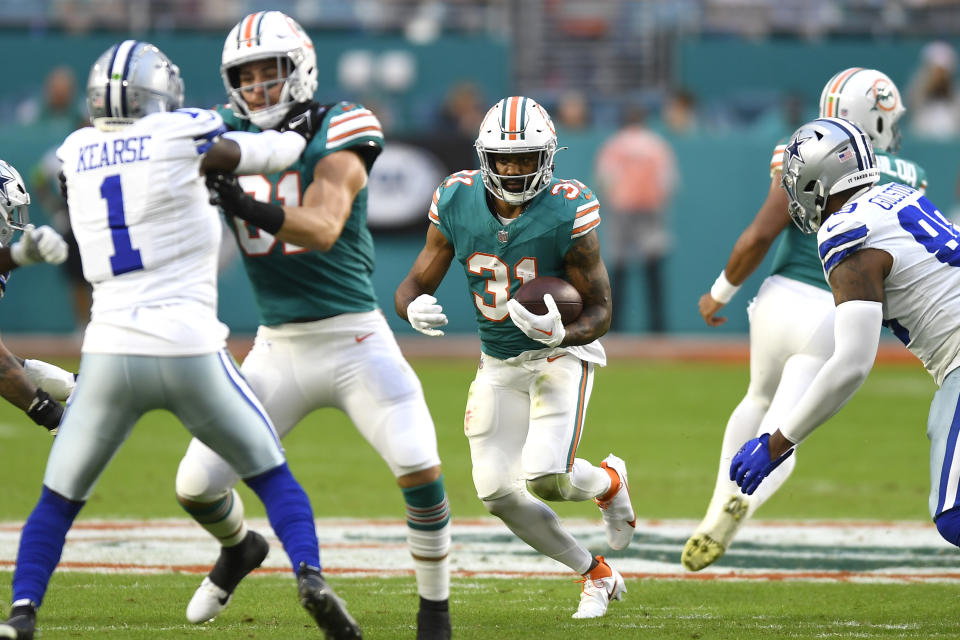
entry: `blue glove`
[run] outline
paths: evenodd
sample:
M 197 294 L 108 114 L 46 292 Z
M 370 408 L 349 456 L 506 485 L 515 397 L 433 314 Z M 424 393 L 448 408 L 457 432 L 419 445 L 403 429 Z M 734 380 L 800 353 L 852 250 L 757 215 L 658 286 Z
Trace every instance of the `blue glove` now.
M 766 477 L 794 452 L 793 447 L 775 460 L 771 460 L 769 446 L 770 434 L 763 434 L 759 437 L 746 442 L 732 459 L 730 470 L 730 479 L 736 482 L 743 494 L 752 495 Z

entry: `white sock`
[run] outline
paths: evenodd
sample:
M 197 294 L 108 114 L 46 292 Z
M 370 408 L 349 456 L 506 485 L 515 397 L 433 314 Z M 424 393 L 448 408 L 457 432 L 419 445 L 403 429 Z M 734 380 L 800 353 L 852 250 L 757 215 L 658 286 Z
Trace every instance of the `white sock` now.
M 530 546 L 541 553 L 562 563 L 581 576 L 588 571 L 593 559 L 592 554 L 568 532 L 562 526 L 556 514 L 546 505 L 533 497 L 525 491 L 517 491 L 502 497 L 483 501 L 488 511 L 502 520 L 511 531 Z

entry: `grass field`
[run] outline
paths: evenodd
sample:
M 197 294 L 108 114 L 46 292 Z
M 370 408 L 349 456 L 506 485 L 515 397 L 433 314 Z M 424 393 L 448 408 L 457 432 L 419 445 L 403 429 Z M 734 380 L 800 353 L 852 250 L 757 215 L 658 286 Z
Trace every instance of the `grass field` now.
M 557 638 L 592 629 L 614 638 L 911 638 L 960 637 L 954 614 L 960 593 L 955 582 L 878 584 L 847 582 L 632 579 L 624 602 L 614 604 L 605 618 L 597 621 L 571 621 L 578 587 L 572 580 L 529 577 L 518 579 L 461 577 L 454 580 L 452 602 L 456 638 Z M 579 455 L 598 462 L 611 450 L 627 460 L 637 516 L 644 519 L 699 520 L 711 493 L 725 420 L 746 389 L 747 369 L 739 364 L 678 364 L 616 361 L 598 374 Z M 878 366 L 854 401 L 803 445 L 792 480 L 757 515 L 763 520 L 886 520 L 927 522 L 928 463 L 924 421 L 935 386 L 919 365 Z M 183 624 L 183 609 L 199 577 L 179 574 L 133 575 L 57 573 L 39 619 L 44 638 L 106 637 L 121 638 L 191 637 L 256 638 L 317 637 L 295 601 L 292 578 L 281 573 L 253 577 L 238 592 L 233 606 L 213 624 L 198 628 Z M 316 412 L 285 441 L 291 467 L 310 494 L 318 518 L 402 518 L 402 499 L 384 465 L 337 412 Z M 158 412 L 146 416 L 102 478 L 80 519 L 183 518 L 174 497 L 173 478 L 189 437 L 170 415 Z M 473 490 L 467 446 L 462 430 L 463 405 L 475 362 L 422 360 L 414 363 L 424 385 L 437 428 L 454 522 L 486 515 Z M 49 440 L 20 413 L 0 404 L 0 447 L 5 485 L 0 498 L 0 521 L 23 521 L 38 496 Z M 413 638 L 414 591 L 412 577 L 335 577 L 331 578 L 370 638 Z M 596 518 L 595 506 L 567 503 L 556 508 L 564 518 Z M 243 489 L 249 515 L 264 517 L 256 498 Z M 0 573 L 0 602 L 9 602 L 9 573 Z

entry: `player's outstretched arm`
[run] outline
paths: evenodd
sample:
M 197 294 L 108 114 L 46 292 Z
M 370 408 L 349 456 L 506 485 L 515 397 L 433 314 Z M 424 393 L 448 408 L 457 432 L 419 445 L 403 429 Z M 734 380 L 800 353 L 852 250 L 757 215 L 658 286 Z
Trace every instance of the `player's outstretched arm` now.
M 834 322 L 835 349 L 797 404 L 783 422 L 779 430 L 771 438 L 771 456 L 778 456 L 793 444 L 800 442 L 847 403 L 865 380 L 874 363 L 879 345 L 882 322 L 883 282 L 892 265 L 892 257 L 885 251 L 867 248 L 856 251 L 832 269 L 829 279 L 837 307 Z
M 395 292 L 395 310 L 400 317 L 407 321 L 417 330 L 427 335 L 443 335 L 438 327 L 446 325 L 448 320 L 432 294 L 436 291 L 454 259 L 454 248 L 443 234 L 432 223 L 427 232 L 425 245 L 416 259 L 409 272 Z
M 68 248 L 64 239 L 51 227 L 47 225 L 36 228 L 32 225 L 28 225 L 18 240 L 8 247 L 0 248 L 0 273 L 6 272 L 18 267 L 44 262 L 51 264 L 60 264 L 66 260 L 68 253 Z
M 602 336 L 609 330 L 612 314 L 612 299 L 608 273 L 601 257 L 598 233 L 594 230 L 578 238 L 565 257 L 566 279 L 580 292 L 584 307 L 579 317 L 565 327 L 565 336 L 562 344 L 570 346 L 586 344 Z
M 718 326 L 726 322 L 726 317 L 721 317 L 716 315 L 729 301 L 743 283 L 756 269 L 762 262 L 775 239 L 790 222 L 787 197 L 780 185 L 780 173 L 776 172 L 771 182 L 766 199 L 753 220 L 741 234 L 734 245 L 725 268 L 709 292 L 704 293 L 699 300 L 699 311 L 705 322 L 710 326 Z
M 19 359 L 15 356 L 0 341 L 0 395 L 9 402 L 22 410 L 35 422 L 44 427 L 49 431 L 54 432 L 59 425 L 63 412 L 63 406 L 32 381 L 25 370 Z

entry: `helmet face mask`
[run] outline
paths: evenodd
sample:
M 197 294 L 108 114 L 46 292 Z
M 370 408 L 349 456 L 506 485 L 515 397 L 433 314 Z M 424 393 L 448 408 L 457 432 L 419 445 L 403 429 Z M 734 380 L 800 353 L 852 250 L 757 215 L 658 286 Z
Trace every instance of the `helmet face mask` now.
M 225 40 L 222 57 L 221 74 L 231 106 L 237 116 L 249 120 L 262 130 L 278 126 L 293 104 L 312 100 L 317 88 L 317 75 L 316 56 L 312 42 L 297 22 L 279 11 L 251 13 L 233 27 Z M 247 65 L 254 62 L 263 62 L 258 68 L 265 71 L 269 66 L 276 65 L 276 75 L 269 74 L 253 83 L 244 85 L 244 71 L 251 69 Z M 251 106 L 244 95 L 251 97 L 262 90 L 266 104 Z M 276 100 L 270 100 L 270 94 L 280 82 L 282 87 Z
M 854 67 L 841 71 L 833 76 L 823 88 L 820 100 L 820 118 L 838 117 L 851 121 L 867 134 L 875 148 L 894 153 L 899 149 L 901 138 L 899 122 L 906 110 L 898 88 L 887 75 L 877 70 Z
M 87 105 L 92 120 L 131 121 L 151 113 L 177 110 L 183 103 L 184 86 L 177 66 L 155 46 L 146 42 L 127 40 L 113 46 L 101 55 L 94 64 L 89 74 L 87 88 Z
M 874 153 L 865 133 L 850 122 L 837 118 L 820 118 L 802 126 L 793 134 L 784 152 L 781 185 L 788 197 L 788 211 L 795 224 L 805 233 L 816 233 L 820 228 L 829 196 L 852 189 L 870 187 L 880 179 Z
M 514 96 L 500 101 L 491 108 L 483 119 L 475 146 L 480 162 L 482 180 L 487 190 L 495 197 L 511 205 L 520 205 L 530 200 L 550 185 L 553 175 L 553 159 L 558 147 L 555 129 L 547 112 L 532 99 L 520 96 Z M 518 172 L 500 173 L 497 162 L 499 158 L 502 164 L 515 164 Z M 510 162 L 511 155 L 515 160 Z
M 6 247 L 10 245 L 15 232 L 24 230 L 29 223 L 28 206 L 30 202 L 30 196 L 26 189 L 23 179 L 13 166 L 0 159 L 0 247 Z

